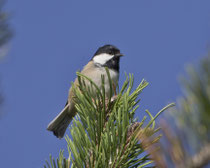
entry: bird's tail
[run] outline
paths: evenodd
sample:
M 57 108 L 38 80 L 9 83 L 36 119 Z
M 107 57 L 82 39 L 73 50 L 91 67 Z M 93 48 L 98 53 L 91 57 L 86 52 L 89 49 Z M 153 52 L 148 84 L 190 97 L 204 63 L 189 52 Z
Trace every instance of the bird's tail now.
M 64 136 L 65 132 L 73 117 L 68 115 L 69 105 L 66 105 L 64 109 L 59 113 L 57 117 L 50 122 L 47 128 L 47 130 L 52 131 L 56 137 L 60 139 Z

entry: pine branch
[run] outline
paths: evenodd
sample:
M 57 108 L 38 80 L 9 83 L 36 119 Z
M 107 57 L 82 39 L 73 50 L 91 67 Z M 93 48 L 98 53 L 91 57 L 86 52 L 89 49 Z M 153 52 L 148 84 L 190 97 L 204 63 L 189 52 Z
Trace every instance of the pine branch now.
M 146 125 L 145 121 L 146 117 L 143 118 L 141 122 L 136 122 L 137 120 L 134 115 L 139 106 L 138 104 L 140 100 L 138 96 L 148 84 L 144 79 L 132 93 L 133 82 L 134 80 L 133 75 L 129 74 L 126 78 L 121 90 L 113 97 L 111 97 L 115 92 L 110 76 L 108 69 L 107 74 L 109 80 L 110 92 L 109 96 L 107 97 L 104 85 L 105 76 L 101 76 L 102 83 L 102 87 L 100 88 L 89 78 L 77 72 L 79 84 L 78 86 L 71 85 L 75 96 L 74 99 L 78 114 L 74 119 L 70 128 L 72 138 L 66 136 L 67 143 L 70 155 L 71 167 L 84 168 L 99 168 L 103 167 L 110 168 L 119 168 L 144 167 L 152 163 L 152 161 L 148 154 L 145 153 L 146 144 L 145 141 L 156 133 L 159 130 L 155 130 L 155 119 L 167 108 L 168 108 L 174 104 L 171 104 L 162 109 L 156 116 L 152 116 L 148 110 L 147 113 L 150 117 L 150 121 Z M 147 146 L 157 142 L 160 138 L 157 134 L 151 143 L 147 143 Z M 63 157 L 60 157 L 60 163 Z M 87 85 L 88 81 L 91 85 Z
M 210 53 L 208 56 L 201 61 L 200 65 L 196 67 L 191 65 L 187 69 L 188 74 L 186 78 L 182 78 L 182 82 L 184 85 L 184 96 L 180 98 L 178 104 L 179 106 L 171 111 L 171 116 L 169 116 L 163 120 L 162 119 L 161 125 L 163 132 L 163 137 L 161 143 L 157 144 L 160 149 L 157 154 L 153 154 L 153 158 L 155 163 L 157 167 L 166 168 L 166 167 L 191 168 L 198 168 L 203 167 L 210 163 L 210 97 Z
M 7 12 L 3 11 L 4 3 L 5 5 L 5 0 L 0 0 L 0 62 L 2 58 L 7 54 L 8 48 L 9 47 L 5 47 L 6 45 L 12 37 L 13 36 L 13 32 L 11 28 L 11 27 L 8 22 L 9 20 L 9 14 Z M 2 105 L 4 100 L 3 95 L 1 89 L 0 91 L 0 106 Z M 2 112 L 0 108 L 0 116 Z

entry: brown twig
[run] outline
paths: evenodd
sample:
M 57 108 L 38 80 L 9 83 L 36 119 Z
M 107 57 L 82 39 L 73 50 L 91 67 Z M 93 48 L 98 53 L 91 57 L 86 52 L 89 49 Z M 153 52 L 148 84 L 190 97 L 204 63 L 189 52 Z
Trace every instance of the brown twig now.
M 200 152 L 196 154 L 186 162 L 186 165 L 183 165 L 179 168 L 201 168 L 209 164 L 210 162 L 210 143 L 209 143 L 205 145 L 204 145 L 200 151 Z

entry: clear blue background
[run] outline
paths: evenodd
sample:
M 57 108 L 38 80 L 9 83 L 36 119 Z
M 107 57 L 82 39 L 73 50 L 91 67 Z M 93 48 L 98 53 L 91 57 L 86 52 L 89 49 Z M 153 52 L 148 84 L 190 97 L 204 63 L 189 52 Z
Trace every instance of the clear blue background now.
M 36 168 L 43 167 L 44 160 L 49 158 L 51 152 L 56 158 L 60 149 L 66 149 L 65 139 L 60 140 L 46 130 L 47 125 L 62 109 L 66 101 L 70 82 L 74 80 L 76 71 L 84 66 L 90 59 L 98 47 L 107 44 L 114 44 L 126 55 L 121 61 L 121 69 L 120 86 L 125 78 L 124 72 L 134 73 L 135 79 L 135 86 L 144 78 L 151 83 L 141 96 L 142 100 L 137 116 L 141 117 L 145 114 L 144 110 L 148 109 L 154 114 L 169 102 L 175 101 L 178 96 L 182 95 L 177 77 L 184 72 L 185 63 L 196 63 L 207 53 L 210 42 L 210 0 L 178 0 L 174 1 L 164 0 L 109 0 L 105 1 L 97 0 L 82 1 L 78 0 L 9 0 L 5 9 L 12 13 L 11 22 L 16 36 L 12 39 L 10 52 L 0 65 L 0 71 L 1 85 L 5 98 L 3 113 L 0 118 L 0 167 L 18 167 L 25 168 L 32 167 Z

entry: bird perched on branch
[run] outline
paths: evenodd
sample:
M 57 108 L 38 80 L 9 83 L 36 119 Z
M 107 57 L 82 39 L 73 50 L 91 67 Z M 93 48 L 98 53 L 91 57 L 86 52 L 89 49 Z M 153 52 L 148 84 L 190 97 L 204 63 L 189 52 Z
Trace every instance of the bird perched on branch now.
M 104 45 L 98 49 L 92 58 L 83 69 L 80 73 L 88 77 L 100 88 L 102 84 L 101 77 L 103 74 L 104 76 L 104 80 L 106 95 L 108 96 L 110 92 L 110 87 L 109 82 L 105 68 L 106 67 L 108 68 L 113 84 L 116 86 L 118 82 L 119 78 L 119 67 L 120 57 L 124 55 L 122 54 L 121 54 L 119 49 L 112 45 Z M 47 130 L 52 131 L 56 137 L 61 138 L 63 137 L 68 126 L 73 118 L 76 114 L 77 113 L 73 99 L 73 93 L 72 88 L 70 88 L 69 93 L 68 100 L 65 107 L 64 108 L 49 124 L 47 128 Z M 78 83 L 77 77 L 74 83 L 75 87 Z M 89 85 L 89 82 L 84 84 Z

